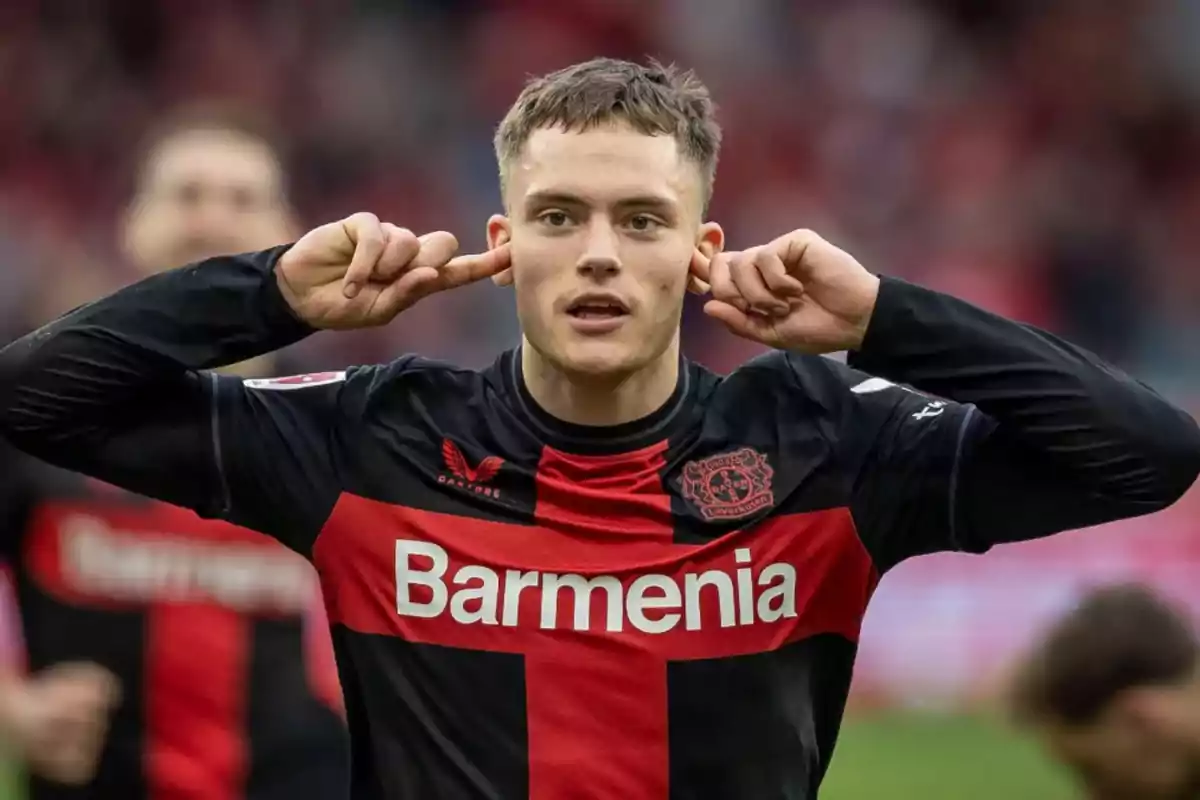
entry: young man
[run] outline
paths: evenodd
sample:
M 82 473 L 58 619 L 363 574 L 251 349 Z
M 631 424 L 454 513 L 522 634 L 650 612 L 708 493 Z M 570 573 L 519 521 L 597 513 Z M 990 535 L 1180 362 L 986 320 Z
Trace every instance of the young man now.
M 349 783 L 348 755 L 334 668 L 315 575 L 305 561 L 262 535 L 224 523 L 199 519 L 193 512 L 111 488 L 15 455 L 0 441 L 0 538 L 14 577 L 31 678 L 10 677 L 0 692 L 0 728 L 29 766 L 31 798 L 119 798 L 156 800 L 336 798 L 345 796 Z M 168 264 L 185 264 L 215 253 L 257 249 L 288 238 L 291 225 L 280 163 L 269 142 L 237 120 L 208 115 L 176 119 L 156 135 L 146 151 L 122 234 L 129 263 L 149 274 Z M 150 449 L 144 453 L 147 469 L 171 470 Z M 81 449 L 74 454 L 86 462 L 92 455 Z
M 351 723 L 355 796 L 394 798 L 813 798 L 836 740 L 863 611 L 879 575 L 908 556 L 944 549 L 984 551 L 994 544 L 1162 509 L 1182 494 L 1200 471 L 1200 429 L 1154 393 L 1070 344 L 932 292 L 871 274 L 845 253 L 805 231 L 742 252 L 722 253 L 722 229 L 704 219 L 719 143 L 707 93 L 691 75 L 602 58 L 532 81 L 501 124 L 496 140 L 507 213 L 488 220 L 489 252 L 458 256 L 451 234 L 416 235 L 364 213 L 312 230 L 293 246 L 211 260 L 159 276 L 67 316 L 0 353 L 0 432 L 28 451 L 146 493 L 267 532 L 314 560 L 321 574 Z M 408 356 L 387 365 L 274 382 L 242 382 L 203 371 L 295 342 L 315 329 L 381 325 L 426 295 L 491 276 L 513 286 L 525 341 L 479 373 Z M 680 357 L 679 320 L 687 286 L 713 292 L 705 310 L 732 330 L 780 349 L 722 379 Z M 808 353 L 853 350 L 853 368 Z
M 1115 586 L 1091 591 L 1072 612 L 1059 619 L 1033 648 L 1015 678 L 1014 704 L 1018 722 L 1034 731 L 1054 757 L 1076 772 L 1092 797 L 1109 800 L 1191 800 L 1200 797 L 1200 643 L 1189 621 L 1177 610 L 1143 586 Z

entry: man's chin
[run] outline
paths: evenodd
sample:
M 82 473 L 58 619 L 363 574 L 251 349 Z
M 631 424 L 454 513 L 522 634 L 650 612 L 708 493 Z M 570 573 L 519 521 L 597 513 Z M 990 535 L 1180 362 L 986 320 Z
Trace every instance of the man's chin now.
M 620 342 L 591 340 L 569 344 L 562 354 L 560 366 L 566 373 L 586 379 L 599 379 L 619 377 L 633 372 L 642 366 L 636 352 L 628 345 Z

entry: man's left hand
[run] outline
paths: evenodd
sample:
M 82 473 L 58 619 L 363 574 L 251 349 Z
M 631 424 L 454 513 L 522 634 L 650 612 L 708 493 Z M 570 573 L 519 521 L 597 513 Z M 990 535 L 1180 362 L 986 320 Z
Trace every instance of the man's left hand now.
M 738 335 L 778 349 L 815 354 L 859 349 L 864 339 L 878 294 L 879 280 L 852 257 L 811 231 L 798 229 L 767 244 L 742 251 L 718 253 L 710 261 L 697 251 L 692 262 L 693 275 L 711 286 L 711 298 L 703 310 Z

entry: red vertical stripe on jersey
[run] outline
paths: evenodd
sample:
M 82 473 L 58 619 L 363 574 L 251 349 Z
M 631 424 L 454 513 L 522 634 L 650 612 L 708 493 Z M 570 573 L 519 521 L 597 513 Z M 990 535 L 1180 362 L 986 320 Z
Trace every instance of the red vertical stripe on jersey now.
M 642 653 L 622 652 L 620 648 L 598 647 L 526 655 L 526 688 L 530 800 L 549 800 L 576 796 L 582 786 L 591 798 L 667 798 L 669 766 L 666 661 Z
M 593 797 L 667 797 L 669 769 L 666 660 L 622 639 L 598 638 L 526 655 L 526 696 L 528 724 L 530 800 L 553 800 L 574 795 L 582 785 Z M 543 525 L 591 540 L 598 545 L 636 542 L 651 545 L 669 545 L 674 535 L 669 496 L 662 490 L 661 477 L 667 445 L 665 441 L 640 451 L 612 456 L 578 456 L 545 447 L 538 468 L 535 519 Z M 624 735 L 614 739 L 612 731 L 622 731 Z
M 248 766 L 244 689 L 251 622 L 232 611 L 207 604 L 162 604 L 147 613 L 147 640 L 145 694 L 146 724 L 145 765 L 149 800 L 163 800 L 187 797 L 196 800 L 236 800 L 241 799 Z
M 539 523 L 572 534 L 580 534 L 599 544 L 611 541 L 626 543 L 632 540 L 671 543 L 673 532 L 670 499 L 661 486 L 661 471 L 664 467 L 667 442 L 616 456 L 583 456 L 564 453 L 545 447 L 537 471 L 537 503 L 534 514 Z

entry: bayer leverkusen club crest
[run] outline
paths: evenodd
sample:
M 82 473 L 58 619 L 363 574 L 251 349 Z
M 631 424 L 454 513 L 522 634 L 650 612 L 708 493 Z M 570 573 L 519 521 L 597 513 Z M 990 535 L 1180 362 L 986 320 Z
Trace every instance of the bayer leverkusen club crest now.
M 681 478 L 682 496 L 692 503 L 707 521 L 741 518 L 774 504 L 772 485 L 773 470 L 765 455 L 751 448 L 742 448 L 735 451 L 689 462 L 684 466 Z

